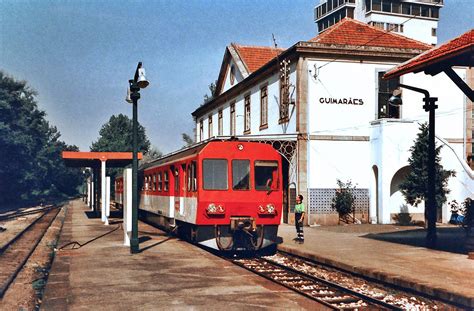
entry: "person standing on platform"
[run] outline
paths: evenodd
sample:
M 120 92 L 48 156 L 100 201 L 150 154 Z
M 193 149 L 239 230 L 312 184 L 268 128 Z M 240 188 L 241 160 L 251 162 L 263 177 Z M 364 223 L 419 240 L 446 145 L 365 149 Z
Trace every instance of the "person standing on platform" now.
M 305 215 L 305 208 L 303 202 L 303 197 L 300 193 L 296 198 L 295 211 L 295 223 L 297 234 L 297 236 L 295 240 L 300 242 L 302 243 L 304 242 L 303 227 L 303 223 Z

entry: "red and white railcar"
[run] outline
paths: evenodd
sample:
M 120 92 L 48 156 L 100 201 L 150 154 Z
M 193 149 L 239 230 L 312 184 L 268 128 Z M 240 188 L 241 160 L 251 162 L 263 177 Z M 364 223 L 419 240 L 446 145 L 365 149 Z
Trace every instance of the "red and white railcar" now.
M 209 141 L 158 159 L 140 168 L 139 178 L 142 182 L 139 208 L 140 216 L 148 221 L 169 229 L 177 228 L 179 234 L 194 242 L 220 250 L 258 250 L 275 244 L 282 211 L 282 185 L 281 156 L 270 145 L 261 143 L 236 141 Z M 117 178 L 118 191 L 116 198 L 123 198 L 123 178 Z

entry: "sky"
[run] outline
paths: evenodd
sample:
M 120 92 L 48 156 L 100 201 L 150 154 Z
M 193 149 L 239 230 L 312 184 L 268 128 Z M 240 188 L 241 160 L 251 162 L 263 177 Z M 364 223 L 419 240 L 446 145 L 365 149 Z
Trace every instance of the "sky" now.
M 50 1 L 0 0 L 0 70 L 18 80 L 25 80 L 32 89 L 36 90 L 39 108 L 46 111 L 48 120 L 59 129 L 65 142 L 79 147 L 81 151 L 88 151 L 92 143 L 98 139 L 101 126 L 113 115 L 121 113 L 132 116 L 132 106 L 124 101 L 129 80 L 133 77 L 138 61 L 143 62 L 150 85 L 141 91 L 141 98 L 138 103 L 138 117 L 154 147 L 165 153 L 178 149 L 184 145 L 181 132 L 193 136 L 194 123 L 191 114 L 203 101 L 204 94 L 209 93 L 208 85 L 217 79 L 226 46 L 233 42 L 246 45 L 273 46 L 272 33 L 279 47 L 287 48 L 299 41 L 309 40 L 317 34 L 313 10 L 320 0 L 168 0 L 164 1 L 76 0 Z M 443 43 L 474 27 L 474 0 L 445 0 L 445 6 L 440 12 L 438 31 L 438 43 Z

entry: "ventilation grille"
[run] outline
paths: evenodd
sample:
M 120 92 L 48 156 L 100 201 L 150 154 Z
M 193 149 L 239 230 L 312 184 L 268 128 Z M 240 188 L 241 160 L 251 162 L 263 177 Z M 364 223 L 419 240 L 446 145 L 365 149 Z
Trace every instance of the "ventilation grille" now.
M 308 188 L 309 198 L 309 208 L 311 214 L 332 214 L 337 212 L 331 208 L 332 199 L 335 197 L 336 190 L 335 188 Z M 354 204 L 355 206 L 355 212 L 368 214 L 369 210 L 369 189 L 354 189 L 355 200 Z

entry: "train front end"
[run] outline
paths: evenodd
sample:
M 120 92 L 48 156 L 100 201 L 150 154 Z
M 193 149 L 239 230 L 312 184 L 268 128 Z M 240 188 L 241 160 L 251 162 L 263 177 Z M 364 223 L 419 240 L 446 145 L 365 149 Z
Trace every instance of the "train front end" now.
M 223 251 L 255 251 L 276 246 L 278 229 L 282 214 L 282 175 L 281 156 L 270 145 L 259 143 L 253 143 L 236 141 L 217 144 L 210 143 L 199 155 L 200 161 L 199 174 L 202 178 L 199 188 L 196 219 L 197 229 L 194 233 L 195 241 L 203 245 Z

